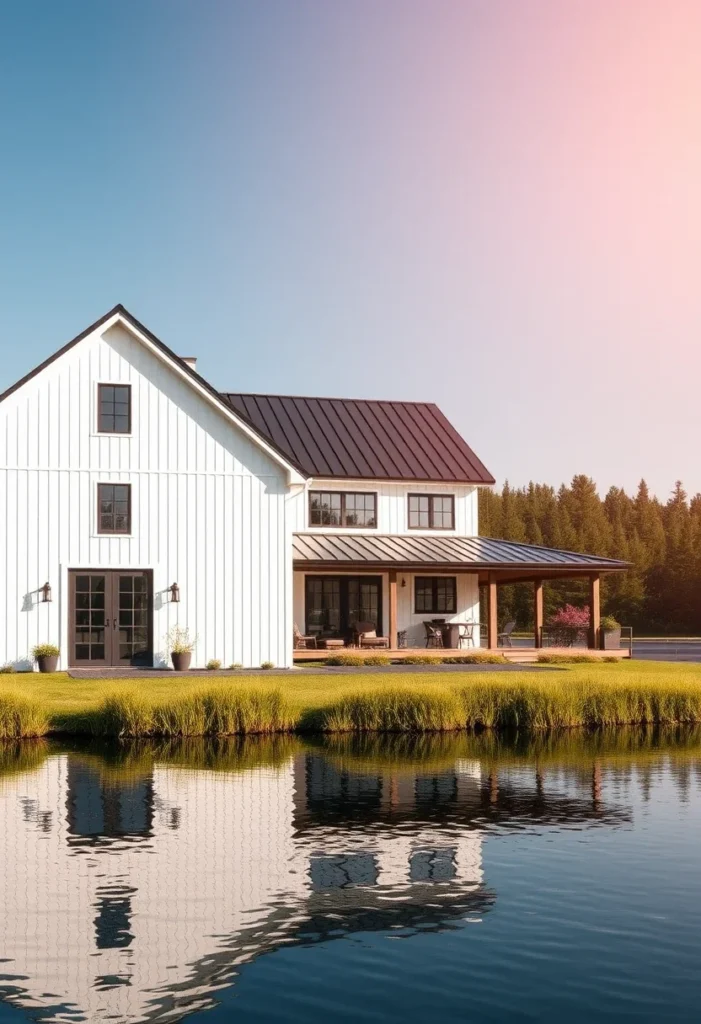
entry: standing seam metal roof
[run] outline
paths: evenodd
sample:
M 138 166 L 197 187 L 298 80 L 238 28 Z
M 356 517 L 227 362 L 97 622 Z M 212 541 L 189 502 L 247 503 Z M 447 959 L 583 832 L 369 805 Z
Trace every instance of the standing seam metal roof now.
M 435 404 L 385 401 L 222 393 L 221 397 L 235 412 L 243 417 L 309 476 L 355 479 L 386 479 L 484 484 L 494 484 L 493 477 Z
M 366 562 L 370 564 L 449 564 L 457 566 L 534 568 L 546 570 L 567 568 L 598 571 L 614 571 L 628 568 L 629 563 L 604 557 L 488 538 L 421 534 L 414 535 L 358 534 L 336 534 L 319 531 L 293 534 L 293 561 L 307 564 L 337 562 Z

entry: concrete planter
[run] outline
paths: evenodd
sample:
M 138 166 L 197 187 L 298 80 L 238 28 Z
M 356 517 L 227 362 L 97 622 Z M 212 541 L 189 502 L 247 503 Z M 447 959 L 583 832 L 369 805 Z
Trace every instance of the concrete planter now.
M 621 632 L 621 628 L 610 630 L 602 630 L 603 643 L 602 645 L 604 650 L 620 650 Z
M 191 662 L 192 654 L 191 652 L 172 652 L 171 655 L 174 671 L 185 671 L 189 670 Z
M 37 659 L 38 668 L 40 673 L 51 673 L 56 672 L 59 658 L 59 655 L 47 655 L 45 656 L 39 656 Z

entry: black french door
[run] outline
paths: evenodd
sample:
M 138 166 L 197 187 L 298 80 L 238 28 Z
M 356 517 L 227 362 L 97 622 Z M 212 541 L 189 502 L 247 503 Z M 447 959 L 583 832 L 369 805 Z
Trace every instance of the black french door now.
M 382 636 L 382 578 L 372 576 L 316 576 L 306 575 L 305 580 L 305 634 L 321 637 L 352 639 L 354 623 L 359 622 L 372 622 L 377 631 Z
M 153 659 L 152 572 L 148 570 L 70 570 L 69 575 L 69 664 L 74 667 L 151 666 Z

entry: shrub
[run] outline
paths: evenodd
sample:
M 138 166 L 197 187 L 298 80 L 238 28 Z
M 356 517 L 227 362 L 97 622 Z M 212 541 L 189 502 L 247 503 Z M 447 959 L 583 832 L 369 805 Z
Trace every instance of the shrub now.
M 446 664 L 504 664 L 506 660 L 503 655 L 474 652 L 469 654 L 456 655 L 452 656 L 445 656 L 440 659 L 441 663 Z
M 571 646 L 588 630 L 590 621 L 590 612 L 588 606 L 580 609 L 568 604 L 556 612 L 548 621 L 547 626 L 555 644 L 561 646 Z
M 440 664 L 442 659 L 439 657 L 428 655 L 410 655 L 401 659 L 401 664 L 422 664 L 433 665 Z
M 592 664 L 596 663 L 600 660 L 595 656 L 587 654 L 576 654 L 540 653 L 537 658 L 537 662 L 543 664 Z M 606 660 L 619 660 L 618 659 L 603 659 Z
M 192 653 L 198 642 L 198 636 L 190 637 L 189 628 L 175 624 L 166 634 L 164 640 L 168 651 L 175 654 L 186 653 Z
M 600 626 L 603 631 L 614 631 L 620 629 L 621 625 L 613 615 L 606 615 L 601 618 L 600 622 Z
M 265 661 L 261 663 L 261 669 L 266 670 L 271 670 L 275 668 L 275 666 L 273 662 L 269 661 Z
M 368 656 L 363 659 L 363 664 L 370 666 L 387 666 L 392 664 L 391 660 L 388 656 L 377 654 Z
M 45 657 L 60 656 L 60 648 L 52 644 L 47 643 L 45 644 L 39 644 L 32 648 L 31 654 L 34 659 Z
M 243 667 L 241 663 L 233 663 L 229 665 L 229 670 L 240 671 Z
M 365 659 L 358 655 L 346 654 L 338 654 L 330 657 L 325 660 L 325 664 L 328 666 L 361 666 L 365 664 Z
M 0 696 L 0 740 L 19 739 L 44 736 L 48 730 L 49 725 L 47 717 L 38 702 L 19 694 L 3 692 Z
M 0 674 L 15 674 L 16 670 L 13 664 L 8 663 L 0 666 Z
M 217 659 L 210 659 L 206 665 L 206 669 L 211 671 L 215 671 L 221 669 L 221 661 Z

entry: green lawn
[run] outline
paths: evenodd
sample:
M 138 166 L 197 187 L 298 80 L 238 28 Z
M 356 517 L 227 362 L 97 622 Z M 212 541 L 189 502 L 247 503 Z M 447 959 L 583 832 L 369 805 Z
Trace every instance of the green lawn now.
M 665 683 L 694 687 L 701 684 L 701 664 L 655 662 L 634 660 L 611 664 L 560 665 L 535 671 L 501 673 L 488 671 L 440 672 L 427 667 L 425 671 L 350 673 L 339 669 L 327 674 L 306 674 L 295 670 L 283 673 L 225 676 L 204 672 L 201 676 L 183 677 L 148 676 L 124 679 L 74 679 L 63 673 L 50 674 L 26 673 L 0 675 L 0 693 L 20 694 L 38 700 L 46 710 L 51 720 L 95 710 L 108 695 L 138 691 L 143 695 L 158 701 L 175 699 L 206 687 L 280 688 L 294 712 L 302 713 L 334 704 L 347 695 L 380 690 L 433 690 L 439 692 L 460 687 L 495 683 L 514 685 L 552 681 L 555 689 L 565 682 L 572 684 L 619 681 L 627 685 Z

